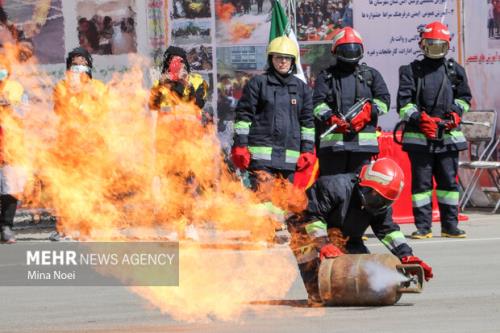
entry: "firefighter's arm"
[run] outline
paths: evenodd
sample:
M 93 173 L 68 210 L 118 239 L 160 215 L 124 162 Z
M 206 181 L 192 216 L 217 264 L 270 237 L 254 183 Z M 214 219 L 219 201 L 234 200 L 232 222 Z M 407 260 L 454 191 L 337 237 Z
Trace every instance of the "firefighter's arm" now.
M 400 67 L 399 72 L 399 84 L 397 98 L 397 109 L 399 113 L 400 119 L 404 121 L 416 121 L 419 116 L 419 111 L 415 100 L 416 90 L 411 65 L 408 65 Z
M 457 64 L 455 65 L 456 69 L 457 75 L 459 79 L 455 90 L 456 92 L 454 98 L 454 102 L 452 106 L 451 111 L 457 113 L 460 117 L 470 109 L 470 105 L 472 98 L 470 87 L 469 87 L 467 78 L 466 73 L 463 67 Z
M 333 102 L 328 100 L 331 93 L 327 78 L 328 74 L 325 72 L 320 72 L 316 80 L 313 95 L 313 116 L 321 122 L 328 120 L 333 114 L 330 103 Z
M 392 216 L 392 209 L 390 206 L 385 213 L 373 216 L 370 221 L 370 225 L 374 233 L 387 249 L 400 259 L 404 257 L 413 255 L 411 247 L 408 244 L 404 235 L 400 230 L 399 226 L 394 223 Z
M 300 116 L 299 116 L 301 135 L 301 152 L 313 152 L 314 148 L 315 133 L 314 118 L 312 108 L 312 95 L 310 89 L 305 84 L 303 87 L 303 103 L 302 110 L 300 110 Z
M 162 93 L 160 83 L 156 82 L 151 89 L 149 97 L 148 104 L 150 111 L 159 111 L 161 107 L 161 105 L 165 98 Z
M 237 105 L 235 112 L 235 123 L 234 128 L 235 132 L 234 141 L 234 146 L 246 147 L 248 144 L 248 137 L 250 130 L 256 111 L 258 103 L 260 98 L 259 93 L 259 84 L 256 77 L 250 80 L 244 87 L 242 96 Z
M 372 102 L 373 108 L 377 115 L 380 116 L 387 113 L 390 107 L 390 94 L 388 90 L 387 86 L 381 74 L 375 69 L 371 69 L 373 76 L 373 81 L 371 89 L 373 98 L 372 97 Z

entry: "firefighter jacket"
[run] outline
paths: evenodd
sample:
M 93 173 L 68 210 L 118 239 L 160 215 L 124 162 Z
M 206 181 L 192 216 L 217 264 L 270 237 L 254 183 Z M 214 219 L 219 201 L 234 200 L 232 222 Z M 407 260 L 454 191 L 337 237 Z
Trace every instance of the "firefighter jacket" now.
M 412 251 L 398 225 L 393 222 L 392 211 L 390 207 L 383 213 L 374 216 L 363 209 L 359 192 L 357 174 L 339 174 L 337 175 L 320 177 L 312 187 L 307 190 L 308 205 L 302 219 L 299 220 L 301 225 L 290 226 L 293 229 L 302 228 L 304 233 L 311 237 L 318 239 L 328 237 L 327 229 L 336 228 L 341 230 L 344 237 L 356 239 L 361 239 L 366 229 L 370 226 L 378 239 L 395 255 L 400 258 L 408 255 L 412 255 Z
M 158 111 L 162 114 L 167 114 L 173 110 L 178 104 L 193 103 L 200 109 L 198 111 L 201 117 L 201 110 L 205 104 L 208 92 L 208 85 L 201 75 L 194 73 L 190 73 L 188 77 L 187 84 L 181 81 L 168 81 L 160 83 L 158 80 L 154 83 L 150 93 L 149 106 L 150 110 Z
M 317 124 L 318 135 L 324 132 L 327 128 L 325 121 L 335 114 L 347 115 L 348 109 L 361 98 L 369 98 L 372 102 L 372 110 L 371 121 L 358 133 L 339 133 L 333 132 L 318 141 L 320 153 L 344 151 L 375 153 L 379 153 L 376 131 L 378 116 L 387 113 L 390 103 L 390 96 L 385 81 L 377 70 L 364 64 L 353 67 L 348 67 L 340 63 L 320 72 L 316 81 L 313 98 L 315 119 Z
M 425 58 L 421 60 L 415 60 L 411 64 L 403 66 L 399 69 L 399 86 L 397 100 L 397 107 L 401 120 L 406 122 L 405 130 L 403 136 L 403 150 L 408 151 L 437 153 L 462 150 L 467 148 L 465 137 L 459 127 L 446 132 L 441 140 L 428 140 L 418 127 L 419 114 L 424 111 L 432 117 L 445 118 L 447 113 L 452 111 L 461 115 L 469 110 L 472 97 L 464 68 L 451 59 L 433 59 Z
M 251 154 L 250 170 L 265 167 L 283 170 L 295 170 L 297 161 L 301 152 L 313 152 L 315 133 L 312 109 L 312 95 L 308 86 L 295 76 L 289 76 L 284 80 L 278 77 L 271 69 L 264 74 L 253 77 L 245 86 L 242 96 L 236 108 L 234 146 L 247 146 Z

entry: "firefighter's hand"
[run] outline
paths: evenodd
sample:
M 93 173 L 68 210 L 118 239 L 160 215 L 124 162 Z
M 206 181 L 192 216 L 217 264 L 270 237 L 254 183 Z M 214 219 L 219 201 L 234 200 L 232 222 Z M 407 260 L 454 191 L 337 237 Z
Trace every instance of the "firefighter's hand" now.
M 335 128 L 334 132 L 341 133 L 345 133 L 349 132 L 349 123 L 343 119 L 337 116 L 338 115 L 332 115 L 326 122 L 326 124 L 329 126 L 337 125 L 336 130 Z
M 350 126 L 353 131 L 357 133 L 358 132 L 364 128 L 371 120 L 372 109 L 372 105 L 371 102 L 367 101 L 363 106 L 361 111 L 350 121 Z
M 320 252 L 320 260 L 322 260 L 326 258 L 334 258 L 345 254 L 338 248 L 332 244 L 330 243 L 331 244 L 327 244 L 321 247 Z
M 425 112 L 421 112 L 418 123 L 420 129 L 423 133 L 428 139 L 436 139 L 437 137 L 438 122 L 442 121 L 441 120 L 440 118 L 431 117 L 424 111 Z
M 403 264 L 417 264 L 421 266 L 424 272 L 424 276 L 426 281 L 429 281 L 433 276 L 432 267 L 416 256 L 406 256 L 400 259 Z
M 250 163 L 250 159 L 251 157 L 250 152 L 246 146 L 236 146 L 232 148 L 231 153 L 231 157 L 233 162 L 236 167 L 242 170 L 246 170 L 248 167 Z
M 446 130 L 450 130 L 455 128 L 459 126 L 461 122 L 461 118 L 460 115 L 455 112 L 450 112 L 446 114 L 446 118 L 450 120 L 446 122 L 445 128 Z
M 297 161 L 296 169 L 297 171 L 301 171 L 306 169 L 312 165 L 314 164 L 316 158 L 314 154 L 310 152 L 303 152 L 305 153 L 301 153 Z

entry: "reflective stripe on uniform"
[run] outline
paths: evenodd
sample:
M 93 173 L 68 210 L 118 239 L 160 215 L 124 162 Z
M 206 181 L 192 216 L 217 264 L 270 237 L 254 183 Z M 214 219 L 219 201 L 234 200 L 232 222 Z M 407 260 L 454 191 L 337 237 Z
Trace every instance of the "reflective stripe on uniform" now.
M 440 190 L 436 190 L 437 201 L 440 203 L 448 205 L 454 206 L 458 205 L 459 199 L 459 192 L 457 191 L 450 191 Z
M 290 150 L 286 150 L 285 157 L 285 162 L 295 164 L 297 161 L 300 155 L 300 152 L 298 151 Z
M 371 145 L 378 146 L 377 135 L 375 132 L 371 133 L 365 133 L 361 132 L 359 133 L 358 134 L 358 142 L 360 146 L 365 145 Z
M 399 113 L 400 117 L 400 119 L 404 121 L 408 121 L 412 115 L 413 114 L 416 112 L 418 112 L 418 110 L 415 104 L 409 103 L 403 107 L 401 108 Z
M 315 238 L 322 237 L 328 237 L 327 230 L 327 224 L 319 220 L 312 222 L 305 225 L 305 229 L 308 235 Z
M 427 145 L 427 139 L 424 134 L 415 132 L 405 132 L 403 138 L 403 143 L 406 144 Z
M 325 103 L 321 103 L 314 108 L 313 113 L 316 118 L 320 118 L 329 111 L 330 111 L 330 107 Z
M 378 99 L 373 99 L 373 102 L 377 107 L 379 111 L 379 115 L 380 115 L 384 114 L 388 112 L 388 108 L 387 104 L 382 101 Z
M 271 147 L 260 147 L 248 146 L 249 150 L 251 154 L 251 158 L 255 160 L 262 160 L 271 161 L 272 149 Z
M 464 113 L 469 111 L 470 107 L 469 103 L 466 102 L 460 99 L 454 99 L 454 104 L 461 108 L 463 112 Z
M 255 208 L 259 214 L 260 215 L 267 215 L 272 217 L 281 222 L 285 221 L 285 210 L 282 209 L 274 205 L 271 201 L 267 201 L 267 202 L 260 203 L 256 205 L 255 204 Z
M 320 148 L 331 146 L 342 146 L 344 145 L 343 138 L 343 134 L 341 133 L 331 133 L 321 139 L 320 144 Z
M 431 204 L 432 192 L 433 191 L 425 191 L 427 192 L 417 193 L 412 195 L 412 206 L 415 207 L 421 207 L 426 205 Z
M 407 243 L 404 234 L 400 231 L 393 231 L 385 236 L 381 241 L 390 251 L 394 250 L 399 246 Z
M 301 127 L 301 140 L 312 141 L 316 140 L 315 139 L 315 128 L 313 128 Z
M 445 133 L 444 138 L 444 143 L 445 145 L 455 143 L 465 143 L 466 141 L 464 134 L 459 130 L 453 130 L 448 133 Z
M 248 135 L 250 130 L 251 122 L 243 121 L 239 121 L 235 123 L 234 127 L 236 134 L 241 135 Z

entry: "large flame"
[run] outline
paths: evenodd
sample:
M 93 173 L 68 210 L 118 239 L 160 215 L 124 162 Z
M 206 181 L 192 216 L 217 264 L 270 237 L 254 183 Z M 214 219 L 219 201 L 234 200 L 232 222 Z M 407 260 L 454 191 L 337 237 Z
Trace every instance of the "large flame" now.
M 176 287 L 134 287 L 133 291 L 173 317 L 182 320 L 195 320 L 212 317 L 225 320 L 236 319 L 251 300 L 283 297 L 297 276 L 294 264 L 277 252 L 240 250 L 232 251 L 217 249 L 221 237 L 229 231 L 243 231 L 248 244 L 266 244 L 274 235 L 274 219 L 255 210 L 262 197 L 244 188 L 241 183 L 225 166 L 213 126 L 201 126 L 199 119 L 200 110 L 192 104 L 177 100 L 173 111 L 167 115 L 151 113 L 146 108 L 149 92 L 143 83 L 143 70 L 148 64 L 140 57 L 130 57 L 131 69 L 125 73 L 117 74 L 107 85 L 89 82 L 81 88 L 60 84 L 54 101 L 52 93 L 55 83 L 33 63 L 14 67 L 15 77 L 31 95 L 31 103 L 27 109 L 22 122 L 14 117 L 3 117 L 4 150 L 8 164 L 20 166 L 33 177 L 42 179 L 48 199 L 44 202 L 58 214 L 58 230 L 82 240 L 112 240 L 161 239 L 172 230 L 182 235 L 186 224 L 193 224 L 201 230 L 210 230 L 215 235 L 213 248 L 209 249 L 201 243 L 180 241 L 180 285 Z M 289 205 L 291 191 L 281 183 L 270 194 L 269 199 L 277 204 Z M 34 200 L 28 190 L 24 200 Z

